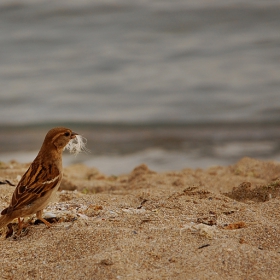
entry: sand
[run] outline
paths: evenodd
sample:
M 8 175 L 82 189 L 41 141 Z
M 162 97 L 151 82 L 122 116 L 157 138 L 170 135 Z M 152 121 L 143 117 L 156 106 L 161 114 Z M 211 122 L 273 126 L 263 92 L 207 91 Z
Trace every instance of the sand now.
M 19 236 L 14 233 L 7 239 L 2 231 L 0 243 L 1 248 L 0 263 L 0 279 L 280 279 L 280 196 L 280 164 L 248 158 L 243 158 L 234 165 L 225 167 L 218 166 L 203 170 L 186 169 L 174 172 L 157 173 L 151 170 L 144 164 L 135 168 L 130 174 L 119 176 L 105 176 L 96 169 L 81 165 L 74 165 L 64 169 L 64 178 L 56 199 L 45 211 L 46 215 L 53 223 L 50 229 L 30 217 L 30 226 Z M 0 209 L 7 207 L 14 188 L 5 181 L 16 184 L 19 178 L 25 171 L 29 164 L 9 163 L 0 163 Z M 16 220 L 13 227 L 16 232 L 17 225 Z

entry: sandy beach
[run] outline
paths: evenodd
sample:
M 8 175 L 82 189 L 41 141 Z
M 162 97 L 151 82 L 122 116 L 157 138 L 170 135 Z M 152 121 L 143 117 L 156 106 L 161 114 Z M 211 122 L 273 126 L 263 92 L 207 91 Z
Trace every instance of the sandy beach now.
M 280 279 L 280 225 L 279 218 L 280 163 L 247 158 L 243 158 L 233 165 L 224 167 L 218 166 L 205 169 L 186 169 L 161 173 L 155 172 L 145 165 L 136 166 L 129 174 L 118 176 L 105 176 L 96 169 L 81 165 L 72 165 L 64 169 L 64 178 L 56 199 L 45 209 L 45 215 L 52 223 L 52 227 L 48 228 L 31 217 L 28 221 L 31 225 L 19 235 L 9 232 L 7 239 L 3 230 L 0 242 L 1 246 L 0 267 L 1 279 Z M 0 163 L 0 209 L 7 207 L 14 189 L 9 183 L 16 184 L 29 165 L 14 162 Z M 12 225 L 15 232 L 17 228 L 16 220 Z
M 0 231 L 0 280 L 55 279 L 80 280 L 190 280 L 237 280 L 280 279 L 280 69 L 280 1 L 167 0 L 163 1 L 99 0 L 68 1 L 26 0 L 15 1 L 3 0 L 0 4 L 0 31 L 1 53 L 0 62 L 0 213 L 8 206 L 16 186 L 39 151 L 47 131 L 55 127 L 66 127 L 86 138 L 90 153 L 80 153 L 77 157 L 66 152 L 63 156 L 64 177 L 57 195 L 44 211 L 44 217 L 52 225 L 48 228 L 33 216 L 25 219 L 26 227 L 18 234 L 18 219 Z M 46 145 L 41 160 L 28 178 L 47 178 L 35 192 L 47 200 L 44 184 L 53 188 L 61 173 L 57 153 L 47 153 L 52 146 Z M 29 200 L 25 200 L 30 211 L 36 208 Z M 61 145 L 57 138 L 50 137 L 50 142 Z M 23 184 L 20 189 L 31 190 Z

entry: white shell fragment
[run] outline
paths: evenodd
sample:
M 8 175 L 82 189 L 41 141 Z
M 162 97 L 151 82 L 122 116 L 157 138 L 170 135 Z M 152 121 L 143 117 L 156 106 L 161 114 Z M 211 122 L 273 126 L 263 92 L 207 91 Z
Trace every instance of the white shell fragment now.
M 49 219 L 56 218 L 56 214 L 55 214 L 51 212 L 45 212 L 44 214 L 44 218 L 47 219 Z
M 147 211 L 143 208 L 139 209 L 130 208 L 126 209 L 122 209 L 122 210 L 124 213 L 133 214 L 142 214 L 146 212 Z
M 67 222 L 72 221 L 78 218 L 84 219 L 88 219 L 88 216 L 87 216 L 83 213 L 88 207 L 85 205 L 73 203 L 58 202 L 60 203 L 55 203 L 50 205 L 45 209 L 47 210 L 44 214 L 44 218 L 57 218 Z
M 70 150 L 68 151 L 76 155 L 81 152 L 89 152 L 89 151 L 86 147 L 87 139 L 80 135 L 76 135 L 76 137 L 74 139 L 70 140 L 68 144 L 67 144 L 64 149 Z
M 215 236 L 215 234 L 217 231 L 216 227 L 207 225 L 200 223 L 201 224 L 196 224 L 192 222 L 190 223 L 185 225 L 180 231 L 180 235 L 181 235 L 183 230 L 189 230 L 192 232 L 196 232 L 200 235 L 205 237 L 209 239 L 213 239 Z

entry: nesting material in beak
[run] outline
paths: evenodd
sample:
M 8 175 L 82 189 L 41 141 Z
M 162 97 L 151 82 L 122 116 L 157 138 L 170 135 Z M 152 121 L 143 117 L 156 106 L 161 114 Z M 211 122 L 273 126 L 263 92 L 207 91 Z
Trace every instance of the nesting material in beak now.
M 86 147 L 87 139 L 76 133 L 72 132 L 71 138 L 72 138 L 69 142 L 65 147 L 64 149 L 70 150 L 68 151 L 76 155 L 81 152 L 89 152 L 89 151 Z

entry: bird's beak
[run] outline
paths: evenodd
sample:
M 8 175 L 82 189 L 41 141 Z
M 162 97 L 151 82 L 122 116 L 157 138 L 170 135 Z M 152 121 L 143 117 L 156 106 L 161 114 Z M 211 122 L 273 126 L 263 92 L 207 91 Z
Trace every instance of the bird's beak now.
M 75 135 L 78 135 L 78 133 L 72 132 L 71 135 L 71 139 L 73 139 L 77 136 Z

